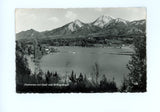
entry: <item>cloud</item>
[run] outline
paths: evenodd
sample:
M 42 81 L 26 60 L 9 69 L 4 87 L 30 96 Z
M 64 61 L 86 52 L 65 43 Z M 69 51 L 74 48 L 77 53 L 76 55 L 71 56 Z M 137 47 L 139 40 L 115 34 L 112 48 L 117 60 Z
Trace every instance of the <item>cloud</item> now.
M 66 18 L 70 20 L 75 20 L 77 18 L 77 14 L 75 14 L 75 13 L 71 11 L 67 11 L 65 15 Z
M 37 19 L 36 16 L 36 14 L 32 13 L 31 14 L 28 10 L 24 9 L 16 9 L 16 17 L 17 17 L 25 19 L 29 19 L 33 20 Z
M 55 22 L 59 22 L 59 19 L 56 17 L 52 17 L 47 20 L 49 20 Z

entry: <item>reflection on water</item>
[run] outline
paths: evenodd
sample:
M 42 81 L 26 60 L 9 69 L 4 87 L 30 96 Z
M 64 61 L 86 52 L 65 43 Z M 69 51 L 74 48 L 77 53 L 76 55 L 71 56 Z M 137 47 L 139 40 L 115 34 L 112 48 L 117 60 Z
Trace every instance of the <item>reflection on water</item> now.
M 99 67 L 99 73 L 101 76 L 105 74 L 106 75 L 108 79 L 112 80 L 114 76 L 114 79 L 117 84 L 117 86 L 120 86 L 124 76 L 129 72 L 127 68 L 126 69 L 126 64 L 127 64 L 130 58 L 130 56 L 128 55 L 117 55 L 120 54 L 122 52 L 128 52 L 132 51 L 132 49 L 128 49 L 110 48 L 96 48 L 90 47 L 92 48 L 78 47 L 55 47 L 61 52 L 58 52 L 53 54 L 49 54 L 42 57 L 40 64 L 40 66 L 43 72 L 47 72 L 48 70 L 53 72 L 57 71 L 61 76 L 70 75 L 70 74 L 73 69 L 75 73 L 79 75 L 81 73 L 85 74 L 89 77 L 93 77 L 92 76 L 94 73 L 94 67 L 95 63 L 97 63 Z

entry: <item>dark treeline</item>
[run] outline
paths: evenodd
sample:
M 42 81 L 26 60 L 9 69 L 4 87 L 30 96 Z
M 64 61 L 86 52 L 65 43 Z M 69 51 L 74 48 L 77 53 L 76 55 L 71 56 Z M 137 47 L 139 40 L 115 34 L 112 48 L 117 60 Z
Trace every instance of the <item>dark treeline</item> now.
M 51 39 L 44 39 L 40 41 L 42 45 L 43 44 L 47 44 L 51 46 L 83 46 L 81 47 L 88 46 L 95 46 L 95 44 L 101 44 L 109 46 L 112 46 L 112 44 L 119 45 L 125 44 L 129 45 L 127 44 L 132 44 L 133 40 L 133 38 L 131 37 L 111 37 L 113 38 L 109 37 L 88 37 L 86 38 L 67 38 Z
M 130 73 L 128 74 L 128 78 L 124 78 L 124 80 L 121 90 L 123 92 L 146 92 L 147 85 L 146 80 L 147 82 L 146 69 L 146 36 L 142 36 L 134 38 L 134 49 L 135 53 L 133 55 L 132 53 L 131 59 L 127 65 L 128 70 L 129 68 Z
M 57 74 L 57 72 L 53 73 L 48 71 L 45 75 L 45 76 L 43 79 L 41 75 L 36 75 L 28 76 L 28 79 L 23 82 L 25 84 L 17 84 L 17 89 L 16 89 L 18 93 L 29 92 L 49 92 L 54 92 L 52 93 L 61 92 L 117 92 L 118 90 L 117 86 L 116 88 L 116 83 L 113 81 L 109 81 L 104 75 L 103 78 L 99 81 L 101 82 L 97 83 L 93 80 L 88 80 L 88 79 L 85 74 L 84 76 L 81 72 L 79 75 L 76 75 L 73 70 L 70 76 L 68 76 L 68 79 L 70 80 L 63 82 L 62 83 L 61 79 L 60 75 Z M 60 85 L 58 86 L 53 86 L 55 85 L 49 86 L 52 84 Z M 27 86 L 27 84 L 34 84 L 31 86 Z M 42 84 L 42 86 L 38 86 L 35 84 Z M 44 87 L 43 84 L 46 84 Z M 64 87 L 63 84 L 66 84 Z M 47 89 L 44 89 L 45 88 Z
M 69 38 L 71 37 L 63 38 L 57 38 L 49 39 L 51 38 L 47 39 L 37 39 L 38 43 L 42 45 L 45 44 L 45 45 L 54 46 L 79 46 L 86 47 L 95 46 L 97 44 L 105 45 L 106 46 L 110 46 L 115 45 L 119 46 L 123 44 L 126 45 L 132 44 L 133 42 L 133 38 L 137 36 L 135 35 L 123 36 L 123 35 L 121 36 L 99 36 L 95 37 L 97 36 L 92 37 L 94 36 L 83 37 Z M 34 44 L 33 40 L 18 40 L 25 45 L 32 45 Z

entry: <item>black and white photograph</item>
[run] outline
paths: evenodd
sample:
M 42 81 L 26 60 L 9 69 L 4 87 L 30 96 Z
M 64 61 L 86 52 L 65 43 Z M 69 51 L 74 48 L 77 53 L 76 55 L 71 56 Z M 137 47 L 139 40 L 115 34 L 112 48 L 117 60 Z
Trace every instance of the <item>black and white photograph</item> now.
M 160 50 L 160 40 L 159 33 L 160 19 L 159 8 L 160 1 L 156 0 L 0 0 L 0 112 L 153 112 L 160 112 L 159 104 L 160 100 L 160 80 L 159 70 Z
M 131 92 L 142 93 L 147 91 L 147 83 L 146 56 L 146 38 L 147 40 L 146 31 L 147 12 L 145 7 L 122 7 L 120 8 L 39 8 L 35 9 L 27 8 L 19 8 L 15 9 L 15 64 L 16 68 L 15 73 L 16 87 L 15 89 L 17 93 L 115 93 L 113 92 L 126 93 Z

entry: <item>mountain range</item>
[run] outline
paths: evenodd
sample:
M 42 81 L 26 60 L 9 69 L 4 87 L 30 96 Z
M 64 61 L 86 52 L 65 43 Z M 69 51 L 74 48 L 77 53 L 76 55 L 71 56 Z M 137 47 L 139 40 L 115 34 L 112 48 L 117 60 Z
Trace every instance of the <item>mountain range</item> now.
M 16 40 L 27 39 L 47 39 L 66 38 L 76 38 L 95 37 L 114 36 L 118 36 L 137 35 L 141 35 L 146 33 L 146 20 L 142 20 L 130 21 L 119 18 L 115 18 L 110 16 L 103 16 L 105 15 L 101 16 L 94 21 L 90 23 L 85 23 L 79 20 L 78 19 L 69 23 L 64 25 L 64 26 L 48 31 L 39 32 L 32 29 L 26 31 L 22 31 L 22 32 L 16 34 Z

